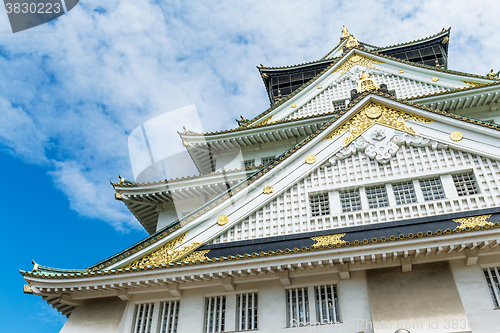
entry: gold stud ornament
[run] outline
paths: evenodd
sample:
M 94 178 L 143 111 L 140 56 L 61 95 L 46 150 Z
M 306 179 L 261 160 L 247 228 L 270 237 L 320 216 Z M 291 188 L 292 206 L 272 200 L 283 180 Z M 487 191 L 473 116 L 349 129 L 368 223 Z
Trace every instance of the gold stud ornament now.
M 218 217 L 217 222 L 218 224 L 222 226 L 226 224 L 228 221 L 228 216 L 224 215 L 222 215 Z

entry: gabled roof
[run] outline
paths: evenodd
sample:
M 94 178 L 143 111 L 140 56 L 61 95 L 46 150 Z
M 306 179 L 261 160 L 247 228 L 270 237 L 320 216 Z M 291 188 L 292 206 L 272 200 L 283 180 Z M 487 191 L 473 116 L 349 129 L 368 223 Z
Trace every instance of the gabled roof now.
M 306 88 L 311 86 L 322 76 L 331 69 L 334 68 L 346 60 L 351 54 L 350 52 L 346 52 L 342 57 L 336 59 L 326 68 L 312 79 L 296 90 L 290 95 L 284 98 L 280 101 L 263 112 L 259 114 L 249 121 L 246 126 L 242 126 L 231 131 L 242 130 L 255 126 L 257 122 L 261 120 L 263 117 L 268 116 L 275 110 L 286 104 L 288 105 L 293 98 L 301 93 Z M 411 66 L 417 68 L 421 68 L 440 73 L 454 74 L 455 75 L 464 77 L 464 79 L 470 78 L 475 79 L 480 79 L 480 82 L 489 83 L 497 81 L 497 79 L 492 79 L 487 76 L 466 73 L 433 66 L 418 64 L 382 54 L 359 47 L 353 47 L 350 51 L 355 50 L 363 54 L 363 53 L 371 55 L 379 59 L 386 59 Z M 208 136 L 217 134 L 213 132 L 208 133 L 195 133 L 192 135 L 203 135 Z
M 250 187 L 269 172 L 280 164 L 289 159 L 306 146 L 316 137 L 326 131 L 331 132 L 333 123 L 336 129 L 350 119 L 343 116 L 350 112 L 353 108 L 358 108 L 358 102 L 368 103 L 370 95 L 378 96 L 402 105 L 409 106 L 429 113 L 452 118 L 460 121 L 495 130 L 500 132 L 500 125 L 476 120 L 471 118 L 460 116 L 454 114 L 433 109 L 413 103 L 397 99 L 393 96 L 377 91 L 369 91 L 362 94 L 345 110 L 334 116 L 324 125 L 314 133 L 294 146 L 283 154 L 277 157 L 273 163 L 265 166 L 241 182 L 229 189 L 228 193 L 223 193 L 184 217 L 174 222 L 150 236 L 122 251 L 102 261 L 87 268 L 84 273 L 77 271 L 73 273 L 69 273 L 65 270 L 52 269 L 42 276 L 81 276 L 81 274 L 103 274 L 96 271 L 106 271 L 108 267 L 112 266 L 118 269 L 120 262 L 128 262 L 126 259 L 138 252 L 145 253 L 149 253 L 165 243 L 164 238 L 168 240 L 172 239 L 171 234 L 175 233 L 174 237 L 178 237 L 180 233 L 189 230 L 185 227 L 195 221 L 201 221 L 204 215 L 215 210 L 245 188 Z M 198 249 L 204 244 L 201 243 L 185 252 L 182 256 L 189 255 L 193 251 Z M 122 271 L 129 271 L 132 269 L 122 269 Z M 341 122 L 335 123 L 341 118 Z M 24 271 L 23 274 L 31 274 Z
M 271 77 L 276 76 L 281 76 L 289 74 L 297 74 L 304 71 L 319 70 L 329 65 L 341 56 L 348 40 L 348 37 L 342 37 L 337 45 L 321 59 L 296 65 L 273 67 L 268 67 L 263 65 L 257 66 L 267 91 L 271 104 L 275 104 L 273 89 L 274 85 L 271 81 Z M 431 45 L 438 44 L 444 46 L 440 49 L 444 50 L 444 61 L 441 65 L 447 68 L 448 48 L 448 44 L 451 27 L 431 36 L 412 41 L 384 47 L 377 47 L 363 42 L 359 42 L 361 47 L 374 52 L 387 55 L 397 54 L 406 54 L 403 52 L 419 49 L 427 48 Z M 435 66 L 434 61 L 429 60 L 425 60 Z M 429 53 L 425 53 L 427 58 Z
M 411 240 L 449 236 L 489 230 L 497 235 L 500 223 L 496 222 L 500 216 L 500 207 L 439 215 L 392 222 L 381 223 L 374 225 L 367 225 L 339 228 L 332 230 L 323 230 L 283 236 L 267 237 L 262 239 L 207 245 L 198 248 L 194 255 L 184 256 L 167 264 L 152 265 L 139 268 L 121 268 L 110 270 L 78 272 L 64 272 L 50 273 L 42 271 L 20 271 L 22 276 L 47 279 L 75 279 L 79 278 L 132 273 L 139 271 L 148 271 L 180 267 L 185 265 L 212 264 L 232 260 L 243 260 L 264 257 L 295 255 L 299 252 L 306 252 L 326 250 L 334 248 L 349 248 L 383 243 L 402 242 Z M 473 219 L 478 216 L 482 217 L 483 223 L 470 223 L 469 217 Z
M 448 38 L 451 31 L 451 27 L 447 29 L 443 28 L 441 31 L 433 35 L 416 40 L 392 45 L 383 47 L 375 47 L 374 51 L 375 51 L 379 52 L 402 47 L 412 46 L 426 42 L 443 37 L 448 36 Z

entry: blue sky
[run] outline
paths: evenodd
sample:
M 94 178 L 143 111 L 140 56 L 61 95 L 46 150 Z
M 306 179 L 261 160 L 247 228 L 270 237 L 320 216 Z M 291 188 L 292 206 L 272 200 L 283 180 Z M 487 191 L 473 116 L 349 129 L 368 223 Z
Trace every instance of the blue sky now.
M 22 294 L 23 279 L 16 270 L 31 268 L 31 258 L 43 265 L 67 268 L 87 267 L 143 238 L 146 234 L 120 201 L 115 201 L 109 180 L 117 181 L 117 174 L 132 178 L 127 145 L 127 135 L 142 123 L 165 112 L 192 104 L 196 105 L 205 132 L 235 127 L 239 114 L 251 118 L 269 107 L 265 90 L 255 66 L 261 63 L 268 66 L 290 65 L 319 59 L 338 43 L 343 23 L 360 40 L 380 47 L 425 37 L 451 26 L 449 68 L 484 75 L 492 68 L 500 70 L 499 55 L 500 25 L 496 16 L 500 5 L 494 1 L 457 1 L 451 6 L 445 1 L 420 1 L 415 4 L 386 1 L 369 2 L 321 1 L 242 1 L 212 2 L 84 0 L 75 9 L 52 23 L 12 35 L 5 10 L 0 9 L 0 165 L 3 176 L 1 198 L 2 243 L 7 250 L 6 263 L 1 276 L 0 307 L 5 332 L 58 332 L 65 319 L 38 297 Z

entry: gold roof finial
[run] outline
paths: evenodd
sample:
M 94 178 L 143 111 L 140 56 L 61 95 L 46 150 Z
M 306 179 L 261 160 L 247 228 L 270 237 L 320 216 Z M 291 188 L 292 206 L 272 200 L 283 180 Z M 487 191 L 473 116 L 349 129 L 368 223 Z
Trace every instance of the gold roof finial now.
M 498 73 L 494 73 L 494 69 L 491 69 L 491 70 L 487 75 L 488 78 L 492 79 L 497 77 L 498 75 Z
M 346 29 L 345 25 L 343 25 L 342 32 L 342 38 L 347 38 L 350 36 L 350 32 L 349 34 L 347 27 Z
M 359 46 L 359 43 L 355 37 L 349 34 L 349 35 L 346 46 L 350 48 L 357 46 Z
M 367 91 L 379 89 L 379 88 L 374 78 L 371 78 L 371 77 L 368 72 L 362 71 L 362 74 L 359 81 L 358 82 L 358 93 L 361 93 Z

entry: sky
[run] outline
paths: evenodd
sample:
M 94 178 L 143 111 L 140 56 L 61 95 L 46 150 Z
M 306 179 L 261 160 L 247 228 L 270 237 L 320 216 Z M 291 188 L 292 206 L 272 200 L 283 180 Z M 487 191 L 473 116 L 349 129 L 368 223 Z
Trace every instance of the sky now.
M 431 36 L 444 28 L 452 27 L 449 48 L 449 69 L 485 75 L 492 68 L 500 70 L 500 22 L 497 16 L 500 5 L 497 1 L 417 1 L 250 1 L 81 0 L 77 7 L 54 21 L 26 31 L 12 34 L 5 9 L 0 8 L 0 167 L 2 174 L 0 201 L 1 241 L 7 252 L 5 265 L 0 276 L 0 312 L 3 318 L 2 329 L 6 332 L 59 332 L 66 319 L 36 296 L 22 294 L 23 279 L 17 269 L 32 269 L 31 259 L 45 266 L 65 268 L 85 268 L 129 246 L 147 235 L 140 225 L 121 202 L 114 200 L 114 192 L 108 181 L 117 181 L 118 174 L 133 180 L 127 145 L 128 135 L 141 124 L 166 112 L 195 104 L 204 131 L 214 131 L 236 127 L 235 119 L 242 115 L 249 120 L 269 107 L 265 89 L 255 65 L 282 66 L 318 60 L 338 44 L 343 24 L 359 40 L 376 46 L 385 46 Z

